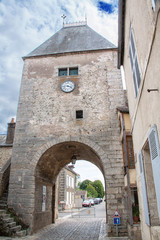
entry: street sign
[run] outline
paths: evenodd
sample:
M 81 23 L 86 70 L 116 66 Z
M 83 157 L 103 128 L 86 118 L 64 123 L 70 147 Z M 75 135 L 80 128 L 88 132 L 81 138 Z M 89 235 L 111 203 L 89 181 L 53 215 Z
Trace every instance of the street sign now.
M 116 210 L 113 215 L 113 219 L 115 217 L 119 217 L 120 219 L 120 215 L 118 211 Z
M 114 225 L 120 225 L 120 217 L 114 217 L 113 220 Z

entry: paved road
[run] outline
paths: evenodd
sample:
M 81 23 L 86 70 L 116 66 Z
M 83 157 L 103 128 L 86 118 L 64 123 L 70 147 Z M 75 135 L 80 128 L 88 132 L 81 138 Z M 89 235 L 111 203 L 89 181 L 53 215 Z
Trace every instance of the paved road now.
M 37 233 L 31 236 L 22 237 L 21 240 L 110 240 L 111 239 L 107 237 L 107 226 L 105 222 L 105 203 L 101 203 L 100 205 L 96 205 L 95 208 L 91 207 L 92 208 L 83 209 L 82 212 L 83 217 L 76 216 L 76 215 L 72 218 L 70 214 L 68 218 L 65 217 L 62 218 L 62 217 L 57 220 L 55 224 L 52 224 L 44 228 Z M 92 216 L 86 211 L 94 209 L 95 209 L 96 213 L 95 217 Z M 13 239 L 15 240 L 19 240 L 21 239 L 15 238 L 10 238 L 0 237 L 0 240 L 9 240 Z M 84 213 L 87 213 L 87 217 L 85 216 L 86 214 Z M 116 240 L 116 238 L 113 239 Z
M 75 217 L 84 218 L 88 218 L 86 217 L 93 218 L 106 218 L 105 202 L 100 203 L 102 204 L 95 205 L 90 208 L 86 207 L 87 208 L 79 208 L 78 210 L 78 208 L 70 210 L 61 211 L 59 214 L 59 218 L 61 219 L 62 218 L 77 218 Z
M 106 235 L 106 226 L 105 221 L 104 219 L 92 218 L 79 218 L 72 218 L 68 219 L 61 219 L 56 222 L 56 224 L 53 224 L 47 227 L 40 231 L 36 234 L 32 236 L 23 239 L 29 240 L 27 239 L 34 240 L 98 240 L 103 239 Z

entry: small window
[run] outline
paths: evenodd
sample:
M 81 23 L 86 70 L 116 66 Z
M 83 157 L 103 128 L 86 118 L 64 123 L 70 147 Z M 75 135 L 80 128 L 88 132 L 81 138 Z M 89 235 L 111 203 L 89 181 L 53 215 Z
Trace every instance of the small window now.
M 78 68 L 77 67 L 75 68 L 69 68 L 69 74 L 70 76 L 77 75 L 78 75 Z
M 83 110 L 77 110 L 76 113 L 76 119 L 82 119 L 83 117 Z
M 129 48 L 129 52 L 131 67 L 133 75 L 133 79 L 135 91 L 136 98 L 137 97 L 139 88 L 140 87 L 141 79 L 141 75 L 139 66 L 138 61 L 136 50 L 135 43 L 133 35 L 132 28 L 130 30 L 130 39 Z
M 64 69 L 59 69 L 59 76 L 67 76 L 67 68 L 62 68 Z

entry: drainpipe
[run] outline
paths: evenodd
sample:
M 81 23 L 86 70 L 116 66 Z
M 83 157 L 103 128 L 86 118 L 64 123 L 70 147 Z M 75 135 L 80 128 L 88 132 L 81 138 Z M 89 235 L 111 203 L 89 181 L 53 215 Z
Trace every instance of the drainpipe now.
M 124 145 L 125 161 L 125 165 L 127 177 L 128 195 L 128 203 L 127 212 L 129 212 L 129 217 L 130 225 L 133 225 L 133 219 L 132 210 L 131 195 L 130 180 L 129 172 L 128 163 L 127 147 L 126 134 L 125 125 L 123 113 L 122 114 L 122 119 L 123 135 Z

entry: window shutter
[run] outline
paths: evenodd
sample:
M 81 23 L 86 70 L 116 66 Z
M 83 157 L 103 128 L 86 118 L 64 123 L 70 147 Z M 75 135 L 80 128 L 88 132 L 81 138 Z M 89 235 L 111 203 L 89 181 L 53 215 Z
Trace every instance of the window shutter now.
M 152 129 L 150 131 L 148 136 L 149 144 L 151 159 L 152 166 L 153 172 L 153 176 L 155 187 L 157 202 L 158 210 L 159 220 L 160 218 L 160 186 L 159 188 L 160 182 L 160 156 L 159 143 L 157 129 L 155 124 Z
M 145 221 L 148 226 L 150 226 L 149 211 L 148 204 L 147 193 L 146 186 L 145 177 L 144 168 L 143 161 L 142 150 L 139 154 L 139 161 L 140 167 L 141 183 L 142 187 L 143 203 L 144 209 Z
M 155 12 L 155 10 L 157 0 L 152 0 L 152 6 Z
M 129 48 L 129 52 L 131 67 L 133 75 L 133 79 L 135 91 L 136 98 L 138 94 L 138 90 L 140 86 L 141 80 L 141 75 L 139 66 L 138 61 L 136 50 L 135 43 L 132 30 L 132 26 L 130 29 L 130 35 Z

